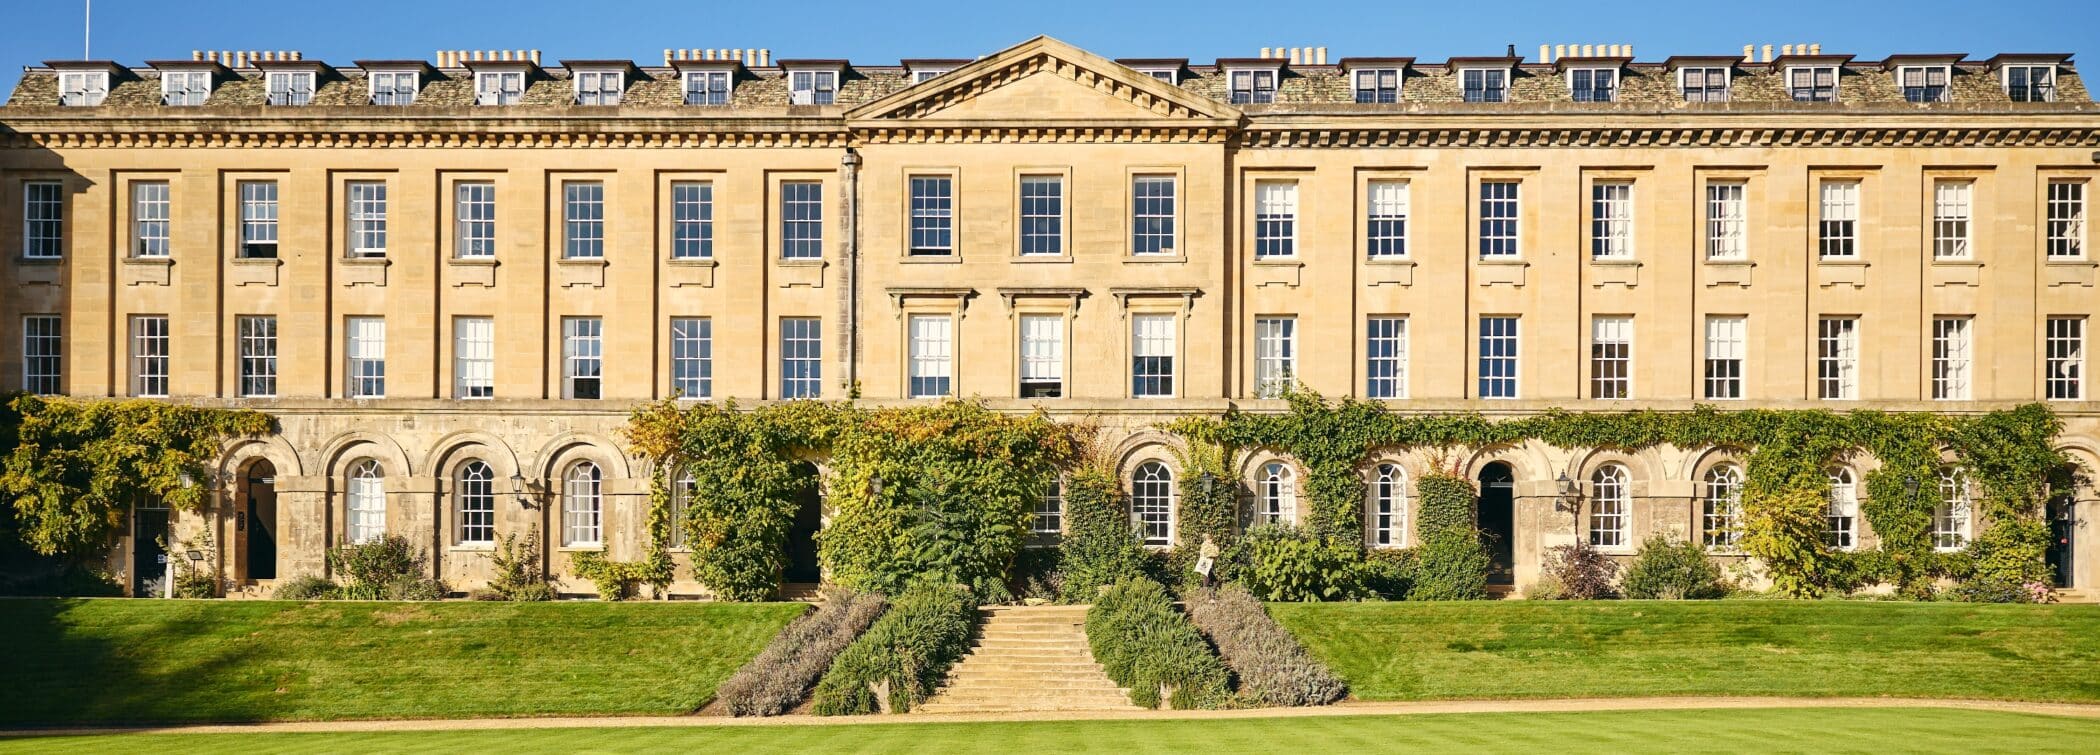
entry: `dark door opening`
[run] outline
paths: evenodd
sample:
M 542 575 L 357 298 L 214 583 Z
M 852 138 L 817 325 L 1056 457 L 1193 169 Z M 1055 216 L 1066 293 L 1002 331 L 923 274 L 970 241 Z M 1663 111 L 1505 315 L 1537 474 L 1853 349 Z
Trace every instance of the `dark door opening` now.
M 246 508 L 245 525 L 247 578 L 253 580 L 276 579 L 278 525 L 277 508 L 274 492 L 274 467 L 267 460 L 259 460 L 249 466 L 244 481 Z
M 1478 479 L 1481 488 L 1476 517 L 1477 525 L 1491 561 L 1488 582 L 1494 585 L 1514 585 L 1514 562 L 1513 475 L 1508 465 L 1496 461 L 1487 465 L 1482 471 Z
M 815 537 L 822 524 L 821 498 L 816 467 L 806 462 L 797 464 L 797 473 L 803 480 L 803 488 L 799 491 L 797 510 L 786 542 L 788 559 L 783 578 L 784 583 L 816 583 L 822 579 Z
M 2074 587 L 2073 568 L 2074 564 L 2076 517 L 2075 512 L 2076 496 L 2067 493 L 2051 498 L 2047 510 L 2051 531 L 2051 542 L 2046 554 L 2046 562 L 2052 576 L 2053 586 L 2061 589 Z
M 134 507 L 132 590 L 133 597 L 163 597 L 166 593 L 166 580 L 169 572 L 168 553 L 164 543 L 170 532 L 170 514 L 169 509 Z

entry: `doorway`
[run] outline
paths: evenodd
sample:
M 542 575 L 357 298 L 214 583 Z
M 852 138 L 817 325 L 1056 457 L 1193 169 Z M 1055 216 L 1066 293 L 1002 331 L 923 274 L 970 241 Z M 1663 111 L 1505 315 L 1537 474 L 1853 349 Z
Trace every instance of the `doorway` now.
M 278 512 L 274 488 L 274 467 L 268 460 L 257 460 L 248 467 L 242 483 L 245 515 L 243 520 L 247 578 L 251 580 L 276 579 L 277 571 Z
M 169 568 L 166 541 L 170 533 L 170 510 L 164 507 L 149 508 L 142 505 L 134 507 L 132 541 L 133 558 L 132 571 L 132 597 L 163 597 L 166 593 Z
M 1484 466 L 1478 477 L 1480 492 L 1476 517 L 1482 540 L 1490 558 L 1489 585 L 1514 585 L 1514 484 L 1512 471 L 1506 463 L 1494 462 Z
M 2051 534 L 2050 544 L 2045 556 L 2054 588 L 2065 589 L 2075 587 L 2074 583 L 2076 512 L 2076 496 L 2068 491 L 2051 498 L 2047 510 Z
M 819 487 L 818 472 L 814 465 L 807 462 L 798 462 L 795 466 L 795 473 L 802 483 L 797 493 L 797 507 L 786 545 L 788 560 L 783 576 L 783 583 L 816 583 L 821 581 L 821 570 L 815 538 L 822 524 L 822 501 Z

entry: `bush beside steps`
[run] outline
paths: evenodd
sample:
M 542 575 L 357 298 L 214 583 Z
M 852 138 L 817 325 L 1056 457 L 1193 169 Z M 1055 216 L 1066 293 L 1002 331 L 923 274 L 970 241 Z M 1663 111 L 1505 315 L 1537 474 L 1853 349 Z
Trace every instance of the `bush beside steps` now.
M 817 715 L 857 715 L 881 712 L 904 713 L 928 699 L 937 689 L 952 665 L 965 655 L 980 616 L 974 596 L 967 587 L 923 581 L 906 588 L 891 604 L 889 610 L 836 658 L 815 689 L 811 712 Z
M 1086 631 L 1092 653 L 1112 681 L 1129 691 L 1132 704 L 1155 710 L 1164 702 L 1176 709 L 1208 709 L 1223 706 L 1229 699 L 1226 670 L 1206 642 L 1159 584 L 1145 578 L 1126 578 L 1104 588 L 1087 614 Z
M 889 608 L 887 599 L 881 594 L 833 587 L 827 590 L 817 608 L 792 621 L 755 657 L 719 686 L 717 698 L 731 716 L 773 716 L 789 712 L 803 701 L 837 657 Z
M 1324 705 L 1342 699 L 1347 693 L 1347 685 L 1322 663 L 1310 655 L 1294 636 L 1277 623 L 1247 589 L 1234 583 L 1217 589 L 1200 588 L 1188 594 L 1187 607 L 1190 622 L 1216 647 L 1219 657 L 1238 679 L 1237 697 L 1251 704 L 1275 706 L 1301 706 Z

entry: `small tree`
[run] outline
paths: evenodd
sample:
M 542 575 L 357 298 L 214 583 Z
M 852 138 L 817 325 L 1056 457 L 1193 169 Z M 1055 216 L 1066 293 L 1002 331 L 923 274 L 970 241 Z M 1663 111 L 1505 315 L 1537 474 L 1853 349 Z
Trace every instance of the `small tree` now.
M 1728 592 L 1721 571 L 1699 543 L 1690 541 L 1673 542 L 1665 536 L 1655 535 L 1645 541 L 1640 552 L 1628 569 L 1622 581 L 1622 590 L 1627 598 L 1675 600 L 1720 598 Z
M 1553 598 L 1571 600 L 1590 600 L 1613 597 L 1618 569 L 1617 564 L 1584 540 L 1579 539 L 1573 544 L 1550 547 L 1543 568 L 1544 578 L 1554 581 L 1558 588 Z
M 1739 543 L 1744 552 L 1762 561 L 1776 590 L 1790 597 L 1817 597 L 1824 593 L 1837 566 L 1832 554 L 1822 541 L 1828 500 L 1822 492 L 1811 489 L 1795 489 L 1769 495 L 1747 496 L 1744 505 L 1743 535 Z

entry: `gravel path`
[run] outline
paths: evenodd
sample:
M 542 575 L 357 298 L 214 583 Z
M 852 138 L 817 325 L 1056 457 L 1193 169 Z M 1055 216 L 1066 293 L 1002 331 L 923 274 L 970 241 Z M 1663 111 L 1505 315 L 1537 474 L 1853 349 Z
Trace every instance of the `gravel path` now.
M 2092 718 L 2100 718 L 2100 705 L 1942 699 L 1864 698 L 1681 697 L 1401 702 L 1347 702 L 1325 707 L 1277 708 L 1219 711 L 1168 711 L 914 714 L 891 716 L 828 717 L 797 715 L 767 718 L 736 718 L 719 716 L 581 717 L 327 721 L 11 730 L 0 730 L 0 737 L 129 733 L 256 733 L 421 731 L 605 727 L 812 726 L 1079 720 L 1139 720 L 1438 714 L 1778 708 L 1950 708 Z

